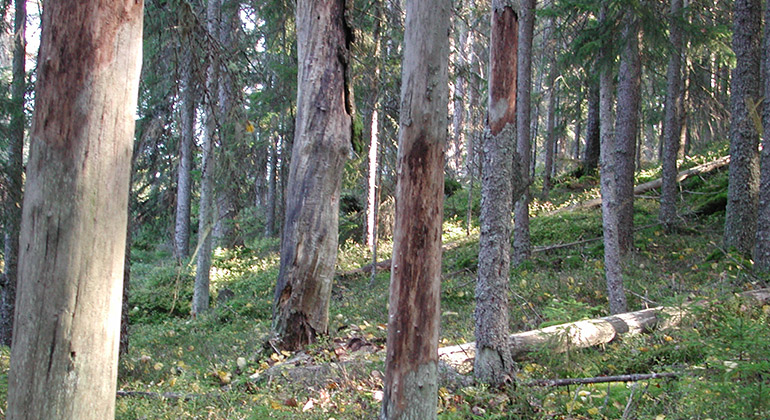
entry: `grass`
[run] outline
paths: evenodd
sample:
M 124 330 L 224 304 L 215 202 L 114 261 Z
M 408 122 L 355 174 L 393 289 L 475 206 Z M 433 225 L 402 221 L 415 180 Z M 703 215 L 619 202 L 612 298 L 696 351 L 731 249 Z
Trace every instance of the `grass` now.
M 120 360 L 119 389 L 194 396 L 188 400 L 169 400 L 134 397 L 117 399 L 117 419 L 365 419 L 377 417 L 381 393 L 387 314 L 388 272 L 379 273 L 372 285 L 368 275 L 336 277 L 330 309 L 330 334 L 301 356 L 276 352 L 265 344 L 269 335 L 272 293 L 278 268 L 277 241 L 261 241 L 233 250 L 218 250 L 214 255 L 212 312 L 195 319 L 188 318 L 193 267 L 177 268 L 164 248 L 135 250 L 132 269 L 131 338 L 130 353 Z M 735 292 L 765 286 L 767 279 L 751 273 L 751 262 L 720 248 L 724 210 L 687 216 L 677 234 L 668 235 L 656 224 L 657 200 L 636 199 L 635 225 L 645 227 L 635 232 L 635 252 L 627 259 L 624 273 L 631 309 L 696 299 L 719 300 L 720 304 L 702 307 L 677 329 L 621 339 L 605 346 L 556 354 L 545 351 L 533 353 L 520 363 L 517 375 L 521 384 L 539 379 L 672 371 L 683 372 L 680 378 L 553 388 L 521 386 L 505 390 L 443 384 L 439 392 L 439 419 L 619 419 L 762 419 L 770 417 L 770 307 L 757 308 L 729 297 Z M 607 314 L 601 240 L 573 247 L 535 253 L 530 261 L 511 269 L 510 298 L 511 331 L 520 331 Z M 453 200 L 450 220 L 445 223 L 440 338 L 442 346 L 473 341 L 474 286 L 478 247 L 478 226 L 466 235 L 462 201 Z M 602 235 L 599 209 L 544 215 L 549 211 L 598 194 L 595 179 L 557 183 L 551 194 L 553 201 L 535 203 L 531 228 L 533 246 L 545 246 L 588 239 Z M 689 212 L 725 192 L 725 171 L 686 181 L 682 211 Z M 348 239 L 339 249 L 338 272 L 348 271 L 366 264 L 370 257 L 363 247 Z M 0 394 L 6 395 L 8 350 L 0 351 Z M 381 259 L 389 258 L 392 244 L 381 243 Z M 233 293 L 230 299 L 216 299 L 225 289 Z M 351 342 L 362 344 L 361 350 L 352 352 Z M 461 191 L 454 197 L 468 197 Z

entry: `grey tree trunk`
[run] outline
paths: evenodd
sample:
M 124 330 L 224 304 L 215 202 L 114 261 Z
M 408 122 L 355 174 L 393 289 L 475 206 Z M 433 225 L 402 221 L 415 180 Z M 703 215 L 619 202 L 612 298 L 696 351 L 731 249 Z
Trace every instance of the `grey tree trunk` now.
M 667 87 L 665 107 L 665 116 L 662 161 L 662 183 L 659 214 L 659 220 L 668 231 L 676 224 L 677 218 L 676 203 L 678 195 L 678 184 L 676 180 L 677 170 L 677 154 L 680 146 L 681 128 L 679 114 L 681 94 L 680 94 L 682 81 L 681 68 L 682 40 L 679 22 L 681 18 L 682 0 L 671 0 L 669 20 L 669 38 L 672 45 L 671 55 L 669 59 L 667 71 Z
M 453 22 L 455 30 L 459 32 L 454 56 L 455 60 L 454 64 L 456 77 L 454 84 L 452 126 L 452 151 L 451 158 L 452 162 L 451 166 L 457 176 L 461 173 L 462 163 L 462 152 L 465 142 L 464 130 L 465 126 L 466 103 L 465 99 L 467 82 L 466 75 L 468 72 L 468 60 L 466 56 L 469 45 L 469 30 L 461 19 L 457 19 Z M 462 3 L 457 6 L 463 8 Z
M 219 144 L 219 150 L 226 150 L 234 147 L 235 137 L 235 119 L 233 115 L 234 91 L 234 83 L 232 79 L 232 71 L 228 70 L 227 62 L 222 61 L 221 56 L 215 59 L 219 67 L 218 96 L 218 121 L 217 128 Z M 234 189 L 229 182 L 215 183 L 216 216 L 213 231 L 213 237 L 219 246 L 230 247 L 235 244 L 233 221 L 237 213 L 237 206 Z M 216 28 L 216 36 L 223 51 L 231 51 L 233 43 L 234 23 L 238 16 L 235 2 L 231 0 L 220 0 L 218 24 Z M 217 173 L 227 176 L 232 172 L 236 164 L 229 161 L 229 153 L 219 153 L 216 160 Z
M 588 103 L 586 131 L 586 144 L 584 152 L 582 164 L 584 173 L 589 174 L 594 173 L 598 167 L 600 155 L 600 93 L 599 84 L 595 80 L 589 82 Z
M 753 249 L 756 235 L 759 181 L 758 127 L 754 125 L 752 113 L 758 112 L 762 98 L 760 90 L 761 28 L 761 2 L 757 0 L 736 0 L 734 4 L 733 49 L 736 56 L 736 67 L 732 73 L 731 96 L 730 149 L 731 160 L 729 170 L 729 178 L 727 204 L 725 218 L 724 243 L 726 247 L 733 248 L 745 255 L 749 255 Z
M 636 143 L 639 121 L 640 87 L 641 63 L 638 45 L 639 41 L 639 23 L 638 18 L 630 13 L 624 18 L 625 26 L 622 34 L 624 45 L 620 61 L 617 94 L 616 126 L 615 133 L 616 139 L 614 160 L 616 181 L 618 210 L 618 239 L 621 255 L 627 254 L 633 247 L 634 184 Z
M 274 143 L 270 145 L 268 175 L 268 186 L 266 204 L 265 237 L 271 237 L 275 236 L 276 205 L 277 197 L 277 173 L 278 155 L 277 150 L 281 137 L 276 137 Z
M 372 110 L 369 115 L 369 132 L 370 138 L 368 154 L 367 183 L 366 216 L 366 244 L 372 254 L 372 262 L 376 263 L 375 243 L 376 239 L 376 214 L 379 204 L 377 197 L 379 163 L 378 155 L 379 151 L 380 107 L 380 97 L 377 93 L 372 104 Z M 377 59 L 373 70 L 372 87 L 374 92 L 378 92 L 380 88 L 381 38 L 381 30 L 380 21 L 383 15 L 381 0 L 375 6 L 376 18 L 374 32 L 374 49 L 373 54 Z M 373 280 L 376 269 L 372 273 Z
M 384 390 L 380 420 L 402 419 L 429 420 L 437 417 L 438 365 L 438 345 L 440 316 L 441 238 L 443 213 L 444 153 L 447 132 L 448 88 L 449 20 L 451 5 L 449 0 L 407 0 L 406 6 L 399 141 L 397 165 L 397 178 L 393 252 L 389 304 L 389 313 Z
M 10 346 L 12 342 L 13 327 L 18 271 L 19 236 L 22 213 L 23 187 L 23 154 L 25 123 L 24 96 L 26 87 L 25 78 L 26 40 L 25 36 L 26 16 L 26 0 L 14 0 L 15 8 L 13 42 L 11 102 L 12 106 L 7 153 L 7 162 L 4 170 L 7 183 L 7 195 L 4 201 L 5 224 L 4 253 L 4 271 L 0 285 L 0 344 Z
M 286 200 L 286 212 L 281 249 L 281 260 L 273 304 L 273 331 L 279 347 L 293 351 L 315 341 L 317 336 L 328 333 L 328 309 L 338 245 L 338 212 L 342 171 L 351 147 L 353 102 L 352 93 L 347 83 L 349 50 L 353 34 L 346 20 L 346 0 L 326 0 L 322 1 L 298 0 L 296 12 L 299 61 L 296 134 L 292 153 Z
M 770 272 L 770 106 L 765 104 L 762 115 L 763 129 L 763 148 L 761 154 L 761 174 L 759 194 L 756 242 L 754 252 L 754 270 L 765 273 Z M 763 90 L 765 98 L 770 98 L 770 6 L 765 11 L 765 30 L 762 73 L 763 79 Z
M 617 178 L 616 174 L 618 170 L 617 165 L 616 141 L 613 126 L 613 87 L 612 66 L 607 63 L 600 69 L 600 134 L 601 138 L 600 163 L 600 183 L 602 199 L 602 218 L 604 242 L 604 257 L 605 273 L 611 314 L 626 312 L 627 306 L 623 284 L 621 258 L 619 239 L 619 210 Z M 604 40 L 601 53 L 605 62 L 609 61 L 611 50 L 610 40 Z M 606 22 L 606 5 L 601 12 L 600 20 Z
M 515 264 L 519 264 L 529 259 L 531 255 L 531 247 L 529 223 L 529 207 L 530 197 L 529 186 L 531 182 L 529 174 L 531 151 L 530 127 L 531 123 L 532 52 L 535 18 L 535 0 L 525 0 L 521 2 L 518 48 L 517 101 L 517 117 L 516 126 L 517 152 L 520 159 L 520 181 L 525 192 L 514 204 L 514 226 L 513 259 Z
M 40 58 L 21 231 L 17 306 L 8 387 L 8 419 L 104 420 L 114 416 L 130 166 L 141 59 L 143 3 L 132 1 L 85 0 L 78 2 L 46 2 L 43 10 Z
M 545 163 L 543 182 L 542 195 L 544 200 L 547 200 L 552 186 L 552 176 L 554 168 L 555 143 L 556 109 L 556 91 L 555 82 L 557 74 L 556 47 L 555 33 L 556 23 L 555 18 L 551 17 L 548 33 L 547 50 L 546 54 L 550 57 L 548 75 L 546 81 L 546 88 L 548 92 L 548 107 L 546 121 L 546 130 L 544 150 L 544 165 Z
M 214 218 L 214 203 L 213 174 L 215 169 L 214 148 L 217 116 L 215 103 L 210 99 L 206 106 L 204 135 L 201 147 L 201 180 L 199 204 L 198 242 L 196 258 L 197 262 L 191 309 L 191 315 L 194 317 L 209 310 L 210 290 L 210 273 L 212 258 L 212 253 Z M 207 7 L 207 29 L 210 34 L 216 34 L 218 30 L 218 23 L 221 6 L 221 0 L 209 0 Z M 210 57 L 207 72 L 206 87 L 209 99 L 214 97 L 214 92 L 218 92 L 219 67 Z
M 175 218 L 175 254 L 178 261 L 183 262 L 189 255 L 192 179 L 191 175 L 192 165 L 192 151 L 194 136 L 195 104 L 195 95 L 193 83 L 193 50 L 187 45 L 183 45 L 181 49 L 182 58 L 181 69 L 180 92 L 181 96 L 180 101 L 180 129 L 179 158 L 177 182 L 177 198 Z M 189 36 L 182 39 L 189 40 Z
M 511 217 L 513 198 L 513 180 L 515 176 L 512 157 L 515 155 L 518 22 L 517 13 L 502 1 L 494 0 L 491 16 L 488 128 L 483 140 L 482 195 L 480 226 L 478 275 L 475 295 L 476 303 L 474 316 L 477 351 L 474 363 L 474 375 L 478 381 L 495 385 L 499 385 L 512 381 L 514 368 L 508 336 L 509 313 L 508 296 L 509 292 Z

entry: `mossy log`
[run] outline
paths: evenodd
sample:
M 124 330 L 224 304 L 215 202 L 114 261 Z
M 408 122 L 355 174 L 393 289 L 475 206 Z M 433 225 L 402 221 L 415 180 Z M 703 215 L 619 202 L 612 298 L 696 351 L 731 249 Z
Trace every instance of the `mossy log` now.
M 621 335 L 634 335 L 669 328 L 677 325 L 688 312 L 693 305 L 703 305 L 705 301 L 684 304 L 679 307 L 658 307 L 627 313 L 551 326 L 545 328 L 513 334 L 510 338 L 513 357 L 519 360 L 532 351 L 547 348 L 555 352 L 564 352 L 570 349 L 586 348 L 611 342 Z M 475 342 L 439 348 L 439 359 L 452 366 L 461 366 L 473 360 L 475 356 Z M 770 302 L 770 288 L 766 288 L 742 293 L 738 295 L 742 298 L 755 301 L 759 304 Z
M 677 174 L 677 182 L 680 182 L 692 176 L 707 173 L 712 171 L 729 165 L 730 160 L 730 156 L 725 156 L 713 161 L 702 164 L 686 170 L 682 171 Z M 602 201 L 600 197 L 555 210 L 547 214 L 550 215 L 556 214 L 567 211 L 585 209 L 589 209 L 597 207 L 601 205 Z M 638 185 L 634 189 L 634 195 L 642 194 L 661 187 L 663 179 L 660 178 Z

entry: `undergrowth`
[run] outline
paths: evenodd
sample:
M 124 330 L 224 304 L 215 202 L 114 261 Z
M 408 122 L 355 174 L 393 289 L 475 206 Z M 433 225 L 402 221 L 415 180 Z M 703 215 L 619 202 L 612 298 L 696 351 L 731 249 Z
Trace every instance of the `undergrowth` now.
M 682 222 L 676 234 L 666 234 L 657 223 L 657 192 L 636 200 L 634 253 L 627 258 L 624 272 L 630 307 L 636 309 L 694 301 L 717 302 L 697 306 L 678 328 L 621 338 L 601 347 L 556 353 L 540 349 L 519 362 L 517 387 L 502 390 L 444 382 L 439 391 L 439 419 L 763 419 L 770 418 L 770 306 L 758 307 L 732 297 L 737 292 L 766 286 L 766 279 L 751 272 L 751 262 L 720 247 L 724 214 L 720 201 L 726 187 L 726 170 L 690 179 L 683 184 Z M 177 265 L 162 245 L 134 249 L 131 285 L 131 343 L 129 353 L 119 360 L 119 389 L 163 394 L 169 392 L 184 398 L 121 397 L 117 402 L 117 419 L 376 419 L 381 399 L 387 316 L 388 272 L 380 272 L 372 281 L 368 275 L 340 275 L 334 280 L 329 335 L 300 355 L 278 352 L 268 344 L 273 290 L 279 262 L 277 240 L 254 240 L 243 248 L 215 251 L 212 275 L 212 311 L 193 320 L 189 315 L 194 265 Z M 533 246 L 542 248 L 584 240 L 578 245 L 534 253 L 530 260 L 510 270 L 510 328 L 512 332 L 607 315 L 602 241 L 599 209 L 550 213 L 577 201 L 598 196 L 597 179 L 586 177 L 576 180 L 562 179 L 551 192 L 551 201 L 533 204 L 531 228 Z M 460 190 L 447 202 L 442 283 L 441 346 L 473 342 L 475 273 L 478 263 L 478 226 L 465 226 L 468 193 Z M 676 378 L 556 387 L 526 385 L 540 379 L 589 377 L 652 372 L 677 372 Z M 368 263 L 372 256 L 351 238 L 340 245 L 338 272 L 345 273 Z M 0 393 L 6 394 L 8 350 L 0 350 Z M 392 243 L 380 243 L 380 260 L 390 257 Z M 643 181 L 658 175 L 652 170 L 639 175 Z M 478 197 L 474 193 L 473 209 L 477 211 Z

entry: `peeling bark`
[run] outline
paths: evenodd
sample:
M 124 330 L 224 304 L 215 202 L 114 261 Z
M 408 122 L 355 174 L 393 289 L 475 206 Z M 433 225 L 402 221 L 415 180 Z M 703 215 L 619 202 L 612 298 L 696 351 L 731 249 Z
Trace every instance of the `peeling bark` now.
M 315 341 L 317 337 L 328 333 L 328 310 L 338 246 L 338 213 L 342 172 L 351 147 L 352 131 L 352 99 L 347 77 L 352 32 L 346 20 L 346 0 L 327 0 L 321 1 L 299 0 L 296 8 L 299 65 L 296 133 L 291 160 L 286 197 L 286 210 L 281 249 L 281 260 L 273 304 L 273 329 L 279 348 L 295 350 Z
M 513 367 L 508 340 L 508 289 L 510 266 L 510 239 L 512 231 L 511 217 L 513 201 L 513 184 L 514 171 L 512 158 L 515 154 L 517 65 L 518 17 L 514 10 L 493 1 L 490 46 L 489 115 L 489 129 L 483 140 L 482 195 L 480 220 L 479 263 L 476 291 L 475 324 L 475 336 L 480 350 L 474 364 L 474 375 L 479 381 L 499 385 L 511 380 Z
M 380 419 L 436 419 L 438 380 L 437 374 L 439 325 L 440 319 L 441 237 L 443 213 L 444 151 L 447 136 L 449 26 L 450 2 L 446 0 L 407 0 L 406 10 L 399 138 L 392 274 L 390 288 L 387 348 L 384 393 Z

